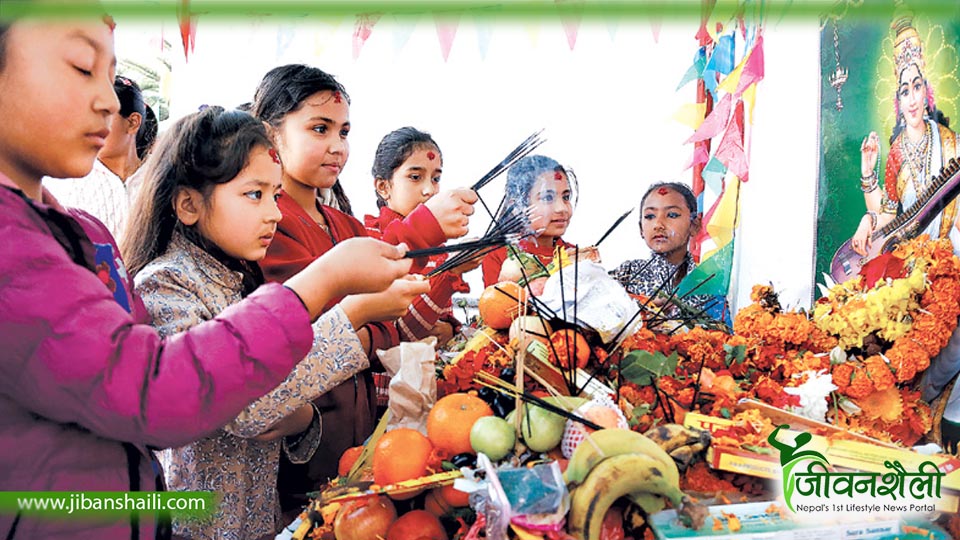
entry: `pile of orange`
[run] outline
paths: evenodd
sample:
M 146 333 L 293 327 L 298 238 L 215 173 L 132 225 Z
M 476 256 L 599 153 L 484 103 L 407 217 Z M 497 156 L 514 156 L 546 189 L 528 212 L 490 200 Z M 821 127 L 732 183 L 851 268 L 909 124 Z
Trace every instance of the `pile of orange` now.
M 464 393 L 453 393 L 443 397 L 437 401 L 429 413 L 427 420 L 427 435 L 431 443 L 440 451 L 450 456 L 465 453 L 473 453 L 470 437 L 470 432 L 477 419 L 486 416 L 493 416 L 493 411 L 487 403 L 475 395 Z
M 478 310 L 484 324 L 494 329 L 504 330 L 509 328 L 513 320 L 519 316 L 521 306 L 526 300 L 526 289 L 511 281 L 502 281 L 486 288 L 481 294 L 478 301 Z
M 433 446 L 430 441 L 418 431 L 408 428 L 398 428 L 383 434 L 374 448 L 373 457 L 373 471 L 374 481 L 381 486 L 392 484 L 421 477 L 427 475 L 427 469 L 433 450 Z

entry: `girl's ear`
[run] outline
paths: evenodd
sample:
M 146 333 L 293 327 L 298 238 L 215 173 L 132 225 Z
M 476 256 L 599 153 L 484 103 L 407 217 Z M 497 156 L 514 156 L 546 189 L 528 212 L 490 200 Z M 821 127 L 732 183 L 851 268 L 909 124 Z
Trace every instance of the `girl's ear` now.
M 696 236 L 700 232 L 702 225 L 702 215 L 697 215 L 693 220 L 691 224 L 690 231 L 690 237 Z
M 375 180 L 375 189 L 377 194 L 385 201 L 389 200 L 392 186 L 392 182 L 389 180 L 377 177 Z
M 188 226 L 192 226 L 198 222 L 200 218 L 200 209 L 203 205 L 202 196 L 199 191 L 192 188 L 181 188 L 175 196 L 173 201 L 174 209 L 179 221 Z
M 142 123 L 142 116 L 136 112 L 132 112 L 127 119 L 127 134 L 136 134 L 138 131 Z
M 279 140 L 280 130 L 268 122 L 266 121 L 261 121 L 267 133 L 268 137 L 275 147 L 279 147 Z

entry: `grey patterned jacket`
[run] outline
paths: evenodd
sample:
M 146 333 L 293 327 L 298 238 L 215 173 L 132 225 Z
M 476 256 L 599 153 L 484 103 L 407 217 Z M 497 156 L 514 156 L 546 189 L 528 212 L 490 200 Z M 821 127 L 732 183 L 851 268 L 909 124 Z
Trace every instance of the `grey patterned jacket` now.
M 281 419 L 369 366 L 369 362 L 349 320 L 338 305 L 322 315 L 314 324 L 314 342 L 311 351 L 279 386 L 247 407 L 234 421 L 207 437 L 183 447 L 158 451 L 168 488 L 174 491 L 214 491 L 221 497 L 218 510 L 211 520 L 204 522 L 174 522 L 174 533 L 194 539 L 243 540 L 274 533 L 279 525 L 279 504 L 276 491 L 276 482 L 281 446 L 281 440 L 261 441 L 253 439 Z M 180 332 L 216 316 L 241 299 L 241 278 L 213 257 L 175 232 L 168 250 L 144 268 L 135 278 L 136 287 L 153 319 L 154 325 L 163 336 Z M 316 421 L 295 447 L 282 446 L 292 462 L 304 462 L 310 459 L 320 442 L 322 423 Z M 264 333 L 274 330 L 265 326 Z

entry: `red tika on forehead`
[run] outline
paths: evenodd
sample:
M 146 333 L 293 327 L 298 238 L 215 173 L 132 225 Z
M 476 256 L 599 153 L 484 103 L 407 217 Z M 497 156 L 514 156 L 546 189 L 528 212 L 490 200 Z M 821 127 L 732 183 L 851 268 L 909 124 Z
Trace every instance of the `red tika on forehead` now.
M 657 191 L 660 195 L 666 195 L 669 191 L 668 189 L 664 187 L 660 187 Z
M 432 161 L 433 160 L 435 159 L 436 155 L 434 152 L 430 151 L 428 151 L 426 155 L 427 158 Z
M 335 104 L 336 103 L 341 103 L 342 101 L 342 96 L 340 92 L 336 91 L 333 96 Z
M 108 26 L 111 31 L 112 32 L 113 32 L 116 26 L 116 24 L 113 18 L 109 15 L 104 15 L 102 21 Z
M 278 154 L 276 150 L 272 148 L 268 150 L 268 153 L 272 159 L 276 164 L 281 164 Z
M 556 171 L 554 175 L 554 179 L 557 180 L 562 180 L 563 178 L 562 172 Z

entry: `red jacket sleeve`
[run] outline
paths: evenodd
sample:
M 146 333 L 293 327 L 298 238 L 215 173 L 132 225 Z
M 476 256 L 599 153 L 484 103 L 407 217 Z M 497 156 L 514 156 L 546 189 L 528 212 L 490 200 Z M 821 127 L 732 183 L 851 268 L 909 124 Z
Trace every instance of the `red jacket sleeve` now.
M 447 274 L 442 274 L 431 278 L 431 288 L 429 293 L 418 296 L 409 307 L 407 313 L 397 321 L 401 336 L 404 340 L 413 341 L 427 337 L 450 305 L 455 283 L 458 281 L 458 276 Z
M 39 218 L 30 217 L 26 204 L 11 207 L 4 199 L 0 222 L 0 236 L 17 241 L 0 242 L 0 306 L 6 306 L 0 319 L 0 347 L 4 359 L 0 364 L 0 394 L 40 417 L 64 424 L 75 423 L 105 438 L 161 447 L 184 445 L 226 424 L 253 400 L 278 385 L 309 350 L 313 339 L 308 314 L 296 294 L 280 285 L 267 285 L 214 319 L 164 341 L 153 328 L 128 314 L 94 273 L 72 262 Z
M 383 229 L 381 237 L 383 241 L 395 245 L 405 242 L 410 250 L 439 246 L 447 240 L 436 218 L 428 208 L 421 204 L 414 209 L 410 214 L 401 220 L 394 220 Z

